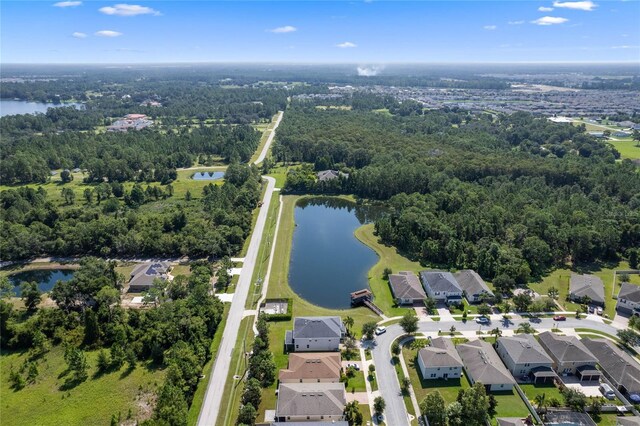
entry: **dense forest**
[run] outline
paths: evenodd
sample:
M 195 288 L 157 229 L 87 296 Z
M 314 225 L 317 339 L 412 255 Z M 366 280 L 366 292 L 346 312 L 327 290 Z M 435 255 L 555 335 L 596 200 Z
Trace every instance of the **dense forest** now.
M 115 264 L 94 258 L 84 258 L 71 281 L 56 283 L 51 295 L 58 308 L 37 308 L 41 297 L 37 289 L 24 296 L 28 308 L 26 312 L 13 309 L 13 304 L 0 299 L 0 348 L 28 352 L 24 365 L 12 369 L 9 380 L 15 392 L 29 392 L 29 384 L 36 381 L 39 369 L 46 368 L 46 353 L 59 344 L 66 350 L 64 358 L 69 368 L 59 376 L 64 382 L 62 388 L 68 390 L 87 380 L 94 380 L 102 375 L 121 370 L 128 371 L 138 368 L 166 368 L 165 381 L 160 384 L 152 419 L 143 422 L 150 425 L 186 425 L 187 413 L 204 366 L 211 356 L 211 343 L 223 315 L 223 303 L 210 293 L 210 278 L 212 274 L 209 264 L 192 264 L 190 277 L 178 276 L 169 283 L 159 282 L 155 284 L 154 301 L 148 295 L 149 308 L 143 310 L 123 308 L 120 304 L 120 293 L 124 280 L 115 270 Z M 88 366 L 85 351 L 100 349 L 96 366 Z M 3 298 L 9 294 L 5 290 L 12 287 L 4 277 L 1 288 Z M 89 379 L 88 371 L 90 367 L 98 371 Z M 109 419 L 96 419 L 106 424 Z
M 68 205 L 62 208 L 48 200 L 46 190 L 23 187 L 0 192 L 0 257 L 4 260 L 22 260 L 41 255 L 80 256 L 91 254 L 99 256 L 163 256 L 220 257 L 237 253 L 251 229 L 251 213 L 260 197 L 259 171 L 254 167 L 233 163 L 228 167 L 223 185 L 210 184 L 205 186 L 200 200 L 191 200 L 189 195 L 183 200 L 173 200 L 172 185 L 135 185 L 128 191 L 119 182 L 103 183 L 86 190 L 82 200 L 76 199 L 73 191 L 65 198 Z
M 292 192 L 332 193 L 352 193 L 365 199 L 385 200 L 390 213 L 375 222 L 376 230 L 383 242 L 394 245 L 410 257 L 435 266 L 476 269 L 485 278 L 492 280 L 498 277 L 513 284 L 526 282 L 567 261 L 581 262 L 617 260 L 640 247 L 640 175 L 631 161 L 616 162 L 618 152 L 587 134 L 584 127 L 553 123 L 522 112 L 508 116 L 484 114 L 474 116 L 458 110 L 418 111 L 405 116 L 398 113 L 392 116 L 359 108 L 353 111 L 321 110 L 301 101 L 288 111 L 279 129 L 274 154 L 279 161 L 307 163 L 290 170 L 284 190 Z M 347 174 L 331 181 L 316 181 L 315 171 L 335 168 Z M 367 101 L 374 109 L 385 99 Z

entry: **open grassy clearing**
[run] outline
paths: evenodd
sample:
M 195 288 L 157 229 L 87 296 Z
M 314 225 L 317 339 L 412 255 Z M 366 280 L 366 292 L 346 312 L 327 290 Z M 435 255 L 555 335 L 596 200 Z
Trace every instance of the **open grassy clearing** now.
M 132 421 L 145 419 L 150 416 L 154 404 L 155 394 L 164 379 L 164 371 L 142 362 L 133 371 L 128 371 L 126 365 L 119 370 L 95 377 L 98 351 L 86 352 L 89 369 L 89 378 L 72 389 L 60 390 L 66 379 L 63 375 L 67 368 L 64 358 L 64 349 L 60 346 L 56 346 L 42 358 L 38 365 L 39 373 L 36 383 L 18 391 L 11 390 L 8 379 L 11 368 L 19 369 L 27 357 L 26 353 L 3 353 L 0 357 L 0 366 L 1 376 L 0 385 L 2 420 L 2 425 L 61 425 L 108 424 L 112 415 L 120 415 L 123 422 L 128 418 L 130 409 Z
M 637 144 L 637 142 L 630 139 L 622 139 L 617 141 L 611 140 L 607 142 L 615 147 L 614 148 L 620 153 L 622 159 L 629 159 L 633 160 L 636 159 L 640 159 L 640 148 Z
M 389 286 L 388 281 L 383 279 L 383 273 L 385 268 L 389 268 L 395 273 L 402 271 L 409 271 L 418 272 L 425 269 L 420 263 L 409 260 L 398 253 L 395 247 L 382 245 L 379 241 L 378 238 L 374 233 L 374 224 L 370 223 L 362 226 L 355 231 L 356 238 L 376 252 L 379 258 L 378 262 L 372 267 L 368 273 L 369 284 L 374 294 L 375 300 L 375 304 L 383 310 L 388 317 L 404 315 L 409 308 L 403 308 L 397 307 Z

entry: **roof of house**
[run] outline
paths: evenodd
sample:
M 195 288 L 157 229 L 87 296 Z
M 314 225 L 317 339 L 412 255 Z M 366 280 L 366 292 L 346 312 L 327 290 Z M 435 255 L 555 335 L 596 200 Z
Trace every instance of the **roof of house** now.
M 571 274 L 570 283 L 570 293 L 578 298 L 585 297 L 589 297 L 592 301 L 604 303 L 604 285 L 601 279 L 595 275 L 585 274 L 580 275 L 578 274 Z
M 493 296 L 493 292 L 489 288 L 481 277 L 473 270 L 462 270 L 454 274 L 455 279 L 459 285 L 465 292 L 469 296 L 478 295 L 485 293 Z
M 533 335 L 527 334 L 521 334 L 519 335 L 499 337 L 498 340 L 499 344 L 504 347 L 505 350 L 516 364 L 531 363 L 542 364 L 547 362 L 550 366 L 553 362 L 552 359 L 538 342 Z
M 339 316 L 327 316 L 325 317 L 296 317 L 294 320 L 293 338 L 341 338 L 345 331 L 345 328 Z
M 461 293 L 462 289 L 454 277 L 450 272 L 436 271 L 420 271 L 420 277 L 422 282 L 426 289 L 427 285 L 432 291 L 437 292 L 457 293 Z
M 515 384 L 515 381 L 511 374 L 506 368 L 490 343 L 480 340 L 474 340 L 457 346 L 457 350 L 464 364 L 465 369 L 468 375 L 472 378 L 474 382 L 480 382 L 486 385 L 499 384 Z
M 624 282 L 626 283 L 622 283 L 621 287 L 618 294 L 618 299 L 625 299 L 636 303 L 640 303 L 640 286 Z
M 607 374 L 614 384 L 624 386 L 630 392 L 640 392 L 640 364 L 631 356 L 622 350 L 613 342 L 607 339 L 597 339 L 583 338 L 582 342 L 596 357 L 600 366 Z
M 144 263 L 137 266 L 131 271 L 129 285 L 136 287 L 149 287 L 152 285 L 155 278 L 166 279 L 166 275 L 171 265 L 167 262 L 151 262 L 149 263 Z
M 597 359 L 579 339 L 573 336 L 561 336 L 549 331 L 538 334 L 539 342 L 551 357 L 558 362 L 575 362 L 596 363 Z
M 616 417 L 617 421 L 617 424 L 621 426 L 640 426 L 640 417 L 636 416 L 626 416 L 622 417 Z
M 276 417 L 293 416 L 320 415 L 342 415 L 346 402 L 346 395 L 344 383 L 282 383 L 279 385 L 277 405 L 276 406 Z
M 335 179 L 341 176 L 348 177 L 349 175 L 340 171 L 334 170 L 324 170 L 317 173 L 317 178 L 321 181 L 325 181 Z
M 420 349 L 418 355 L 425 367 L 462 367 L 463 363 L 451 340 L 445 338 L 439 337 L 431 340 L 431 346 Z
M 499 418 L 498 417 L 497 422 L 499 426 L 524 426 L 531 423 L 526 422 L 526 419 L 524 419 L 516 417 L 511 417 L 509 418 Z
M 330 353 L 293 353 L 289 355 L 288 368 L 280 370 L 279 377 L 281 381 L 285 380 L 312 379 L 334 379 L 338 380 L 340 378 L 341 362 L 341 358 L 340 353 L 332 352 Z
M 349 426 L 349 423 L 346 421 L 319 421 L 317 422 L 273 422 L 268 425 L 270 426 Z
M 426 298 L 426 294 L 417 275 L 412 272 L 406 271 L 402 271 L 395 274 L 389 275 L 389 283 L 394 296 L 394 297 L 404 299 L 422 299 Z

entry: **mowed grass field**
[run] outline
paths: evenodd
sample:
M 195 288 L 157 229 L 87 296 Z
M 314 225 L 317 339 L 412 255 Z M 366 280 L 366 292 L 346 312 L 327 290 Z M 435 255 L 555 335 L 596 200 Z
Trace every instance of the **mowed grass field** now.
M 637 145 L 637 142 L 630 139 L 622 139 L 617 141 L 611 140 L 608 141 L 609 144 L 613 145 L 616 150 L 620 153 L 622 159 L 632 159 L 630 160 L 640 159 L 640 146 Z
M 15 425 L 70 425 L 109 424 L 112 415 L 119 416 L 123 422 L 130 416 L 131 422 L 140 421 L 150 417 L 155 398 L 155 394 L 164 381 L 164 371 L 151 368 L 141 362 L 134 370 L 128 372 L 126 365 L 119 371 L 95 377 L 98 351 L 86 352 L 89 367 L 89 378 L 84 382 L 69 390 L 60 390 L 67 378 L 61 376 L 67 368 L 63 357 L 64 353 L 62 346 L 56 346 L 42 358 L 38 365 L 39 374 L 35 384 L 29 385 L 17 392 L 11 388 L 8 379 L 11 368 L 18 370 L 28 356 L 24 353 L 2 353 L 0 360 L 1 379 L 0 384 L 0 401 L 1 423 L 8 426 Z

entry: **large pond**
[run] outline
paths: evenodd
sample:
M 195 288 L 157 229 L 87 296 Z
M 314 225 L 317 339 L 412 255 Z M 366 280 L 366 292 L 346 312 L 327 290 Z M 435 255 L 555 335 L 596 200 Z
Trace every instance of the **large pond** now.
M 63 103 L 59 104 L 35 102 L 17 100 L 7 99 L 0 99 L 0 117 L 10 115 L 41 113 L 46 113 L 48 109 L 52 107 L 73 106 L 80 109 L 84 108 L 84 105 L 79 103 Z
M 9 276 L 9 281 L 15 286 L 14 291 L 17 297 L 21 295 L 20 284 L 23 282 L 30 282 L 34 281 L 38 283 L 39 289 L 43 292 L 50 292 L 57 281 L 69 281 L 73 276 L 75 270 L 63 269 L 45 269 L 41 270 L 31 270 L 18 273 Z
M 350 304 L 350 293 L 359 289 L 368 288 L 368 272 L 378 259 L 377 255 L 373 250 L 356 239 L 353 232 L 363 224 L 372 220 L 381 213 L 379 209 L 365 206 L 358 206 L 354 203 L 342 199 L 326 197 L 317 197 L 302 200 L 296 205 L 294 215 L 296 227 L 294 231 L 289 271 L 289 283 L 293 290 L 303 298 L 316 305 L 333 309 L 348 308 Z
M 223 171 L 215 171 L 213 172 L 196 172 L 192 177 L 193 180 L 199 180 L 197 181 L 206 180 L 218 180 L 224 177 L 225 172 Z

